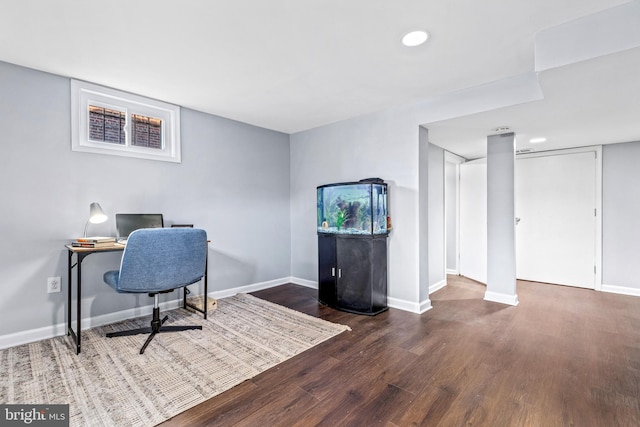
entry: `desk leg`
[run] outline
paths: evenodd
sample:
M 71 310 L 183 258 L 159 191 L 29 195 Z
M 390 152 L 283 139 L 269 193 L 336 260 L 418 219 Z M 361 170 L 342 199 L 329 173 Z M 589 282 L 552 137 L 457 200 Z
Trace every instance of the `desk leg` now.
M 72 317 L 71 319 L 72 311 L 71 307 L 72 299 L 72 263 L 73 253 L 70 249 L 68 252 L 67 287 L 68 300 L 67 303 L 67 336 L 71 335 L 71 331 Z
M 86 254 L 78 253 L 77 262 L 77 295 L 76 306 L 77 310 L 76 327 L 76 333 L 77 337 L 76 344 L 76 354 L 80 354 L 81 350 L 81 286 L 82 274 L 81 270 L 82 260 Z
M 67 304 L 67 335 L 71 337 L 76 345 L 76 354 L 80 353 L 81 346 L 80 342 L 81 338 L 80 328 L 81 318 L 81 266 L 82 260 L 87 254 L 78 253 L 76 257 L 76 264 L 72 264 L 73 258 L 73 252 L 69 250 L 68 255 L 68 259 L 67 282 L 68 286 L 67 290 L 68 295 Z M 77 287 L 76 304 L 77 312 L 76 327 L 75 332 L 72 326 L 72 290 L 73 286 L 72 271 L 75 266 L 77 269 L 76 273 L 77 275 L 76 281 Z
M 208 272 L 207 274 L 208 266 L 208 255 L 205 263 L 205 270 L 203 278 L 204 280 L 204 291 L 203 304 L 204 304 L 202 309 L 196 306 L 187 303 L 187 287 L 184 287 L 183 292 L 183 309 L 188 307 L 198 312 L 202 313 L 205 319 L 207 319 L 208 297 Z
M 205 264 L 204 285 L 204 301 L 203 305 L 204 311 L 203 313 L 205 321 L 207 319 L 208 305 L 208 256 L 207 256 Z

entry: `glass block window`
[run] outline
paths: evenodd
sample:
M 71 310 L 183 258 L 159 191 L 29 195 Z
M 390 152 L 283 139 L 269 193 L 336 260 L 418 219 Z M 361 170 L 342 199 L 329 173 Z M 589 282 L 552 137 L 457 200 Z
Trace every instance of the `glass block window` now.
M 142 147 L 147 147 L 159 149 L 162 148 L 162 119 L 149 117 L 143 115 L 131 114 L 132 132 L 132 145 Z
M 126 122 L 126 112 L 90 105 L 89 106 L 89 140 L 96 141 L 119 144 L 125 144 L 126 138 L 124 129 Z
M 139 96 L 83 82 L 71 80 L 72 100 L 72 150 L 175 162 L 180 162 L 180 107 Z

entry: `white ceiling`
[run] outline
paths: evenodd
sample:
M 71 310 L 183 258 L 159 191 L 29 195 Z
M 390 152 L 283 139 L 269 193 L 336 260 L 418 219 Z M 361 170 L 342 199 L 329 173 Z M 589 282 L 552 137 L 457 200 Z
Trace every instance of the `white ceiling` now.
M 3 0 L 0 16 L 0 60 L 120 89 L 266 128 L 292 133 L 394 106 L 437 96 L 534 71 L 534 37 L 539 31 L 628 2 L 624 0 L 404 0 L 400 2 L 385 0 L 194 0 L 178 2 L 174 0 L 98 1 L 74 0 Z M 576 108 L 593 119 L 589 125 L 604 121 L 608 127 L 593 132 L 593 136 L 607 135 L 632 113 L 628 105 L 604 112 L 585 107 L 592 101 L 588 91 L 594 89 L 601 104 L 621 89 L 610 86 L 622 81 L 638 93 L 637 77 L 624 69 L 607 65 L 607 57 L 540 73 L 540 83 L 545 94 L 544 109 L 531 104 L 429 125 L 431 141 L 469 158 L 481 154 L 474 144 L 459 142 L 485 138 L 492 127 L 507 124 L 523 135 L 535 135 L 546 130 L 532 123 L 567 129 L 574 125 L 571 109 Z M 401 35 L 413 29 L 427 29 L 432 36 L 428 43 L 414 49 L 400 45 Z M 610 56 L 622 66 L 638 71 L 638 51 Z M 562 114 L 546 111 L 551 107 L 563 109 Z M 566 141 L 571 134 L 557 133 Z
M 485 157 L 487 136 L 495 133 L 497 127 L 508 126 L 516 135 L 516 149 L 531 149 L 538 151 L 634 141 L 640 141 L 640 47 L 538 73 L 538 79 L 544 95 L 542 100 L 427 124 L 431 142 L 468 159 Z M 547 141 L 543 143 L 529 143 L 530 138 L 546 137 Z

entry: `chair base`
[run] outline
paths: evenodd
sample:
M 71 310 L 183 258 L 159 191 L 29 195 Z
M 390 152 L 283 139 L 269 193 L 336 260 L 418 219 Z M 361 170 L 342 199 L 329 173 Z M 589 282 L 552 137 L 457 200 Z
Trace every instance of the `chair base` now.
M 106 337 L 112 338 L 113 337 L 137 335 L 138 334 L 150 334 L 141 349 L 139 354 L 143 354 L 148 345 L 157 333 L 182 331 L 189 330 L 202 330 L 202 326 L 198 325 L 170 326 L 163 326 L 163 325 L 169 317 L 167 316 L 160 320 L 160 311 L 158 307 L 154 307 L 153 312 L 153 316 L 151 322 L 150 327 L 140 328 L 130 330 L 107 333 Z

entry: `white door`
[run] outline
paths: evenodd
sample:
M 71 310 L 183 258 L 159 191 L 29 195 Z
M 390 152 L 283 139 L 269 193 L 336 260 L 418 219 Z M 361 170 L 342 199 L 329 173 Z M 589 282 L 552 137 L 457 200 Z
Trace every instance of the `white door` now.
M 575 153 L 537 157 L 519 158 L 516 162 L 516 249 L 517 275 L 519 279 L 595 289 L 596 225 L 596 152 Z

